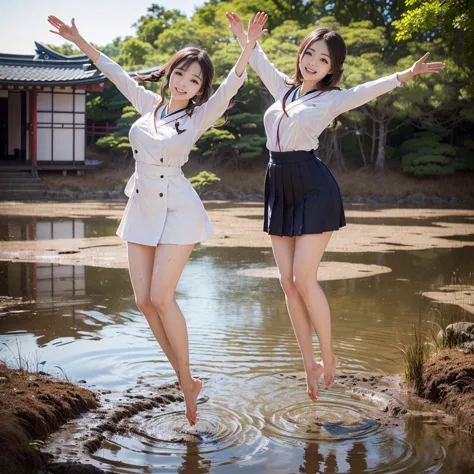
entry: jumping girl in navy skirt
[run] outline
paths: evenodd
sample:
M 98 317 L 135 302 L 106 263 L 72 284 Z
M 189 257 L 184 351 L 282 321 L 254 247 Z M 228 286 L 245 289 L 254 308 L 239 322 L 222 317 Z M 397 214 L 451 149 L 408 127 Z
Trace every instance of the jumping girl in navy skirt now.
M 314 153 L 319 144 L 318 138 L 325 128 L 342 113 L 360 106 L 400 85 L 404 81 L 418 74 L 436 72 L 445 67 L 443 63 L 423 63 L 428 57 L 428 52 L 409 69 L 345 90 L 337 87 L 342 76 L 346 50 L 345 42 L 338 33 L 326 28 L 318 28 L 307 35 L 299 47 L 294 78 L 290 78 L 275 68 L 257 43 L 249 63 L 257 73 L 276 101 L 265 113 L 264 121 L 270 158 L 265 183 L 264 230 L 270 234 L 274 256 L 277 264 L 290 318 L 300 347 L 306 373 L 308 394 L 312 401 L 317 400 L 319 390 L 318 379 L 323 374 L 327 386 L 331 385 L 334 379 L 337 363 L 332 347 L 330 311 L 327 300 L 317 280 L 318 267 L 332 232 L 346 225 L 341 194 L 337 183 L 329 169 Z M 247 42 L 246 33 L 239 15 L 226 13 L 230 26 L 243 48 Z M 311 323 L 317 334 L 320 345 L 322 362 L 316 363 L 313 353 Z M 266 14 L 259 12 L 248 25 L 258 24 L 263 28 L 268 18 Z

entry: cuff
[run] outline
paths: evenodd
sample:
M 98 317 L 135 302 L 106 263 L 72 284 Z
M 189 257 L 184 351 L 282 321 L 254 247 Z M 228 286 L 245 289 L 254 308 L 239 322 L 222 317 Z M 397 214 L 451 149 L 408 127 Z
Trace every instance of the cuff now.
M 97 64 L 103 63 L 106 59 L 109 59 L 101 52 L 99 52 L 99 56 L 97 60 L 94 62 L 92 63 Z
M 236 81 L 240 81 L 243 83 L 247 76 L 248 75 L 246 69 L 244 71 L 242 75 L 242 76 L 239 77 L 236 73 L 235 68 L 236 70 L 236 65 L 234 65 L 234 66 L 229 73 L 227 77 L 227 81 L 232 81 L 232 82 Z
M 254 65 L 257 61 L 257 56 L 263 54 L 263 50 L 262 50 L 258 41 L 257 41 L 254 48 L 253 47 L 252 53 L 249 60 L 249 63 L 252 67 L 252 62 Z
M 403 83 L 398 79 L 398 72 L 397 72 L 388 77 L 395 83 L 396 87 L 403 87 Z

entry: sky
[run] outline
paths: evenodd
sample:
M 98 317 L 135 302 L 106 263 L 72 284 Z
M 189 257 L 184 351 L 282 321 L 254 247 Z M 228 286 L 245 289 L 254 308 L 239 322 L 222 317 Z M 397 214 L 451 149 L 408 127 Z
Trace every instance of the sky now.
M 34 54 L 34 41 L 57 45 L 63 45 L 66 41 L 60 37 L 49 32 L 51 28 L 46 18 L 51 14 L 70 24 L 70 18 L 75 17 L 77 26 L 82 36 L 87 40 L 99 45 L 105 45 L 118 36 L 135 35 L 135 29 L 131 26 L 140 16 L 145 15 L 148 7 L 154 3 L 159 4 L 167 8 L 177 8 L 183 12 L 189 17 L 194 12 L 195 8 L 203 5 L 205 0 L 75 0 L 0 0 L 1 9 L 0 20 L 0 53 L 21 54 Z

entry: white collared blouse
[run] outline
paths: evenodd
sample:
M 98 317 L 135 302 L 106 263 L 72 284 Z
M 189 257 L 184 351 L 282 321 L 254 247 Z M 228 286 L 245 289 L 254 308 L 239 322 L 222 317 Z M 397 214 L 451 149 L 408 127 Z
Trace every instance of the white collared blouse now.
M 275 100 L 274 104 L 268 108 L 264 116 L 264 122 L 267 138 L 267 148 L 271 151 L 291 151 L 302 150 L 307 151 L 316 150 L 319 145 L 319 137 L 326 127 L 340 114 L 360 106 L 377 97 L 401 85 L 397 73 L 347 89 L 329 91 L 325 92 L 315 91 L 296 98 L 292 101 L 293 93 L 286 103 L 287 117 L 283 111 L 282 100 L 291 87 L 289 77 L 277 70 L 274 65 L 270 62 L 258 43 L 254 49 L 249 63 L 259 76 Z

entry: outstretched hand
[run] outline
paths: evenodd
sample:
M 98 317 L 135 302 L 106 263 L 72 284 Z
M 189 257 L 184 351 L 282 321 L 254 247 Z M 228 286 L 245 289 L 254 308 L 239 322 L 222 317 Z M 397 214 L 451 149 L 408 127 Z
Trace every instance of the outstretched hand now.
M 428 52 L 422 57 L 417 61 L 415 62 L 411 68 L 411 72 L 415 75 L 429 73 L 439 73 L 441 69 L 445 68 L 445 64 L 440 62 L 426 63 L 424 62 L 429 58 L 430 53 Z
M 246 33 L 244 29 L 243 23 L 237 13 L 226 13 L 226 17 L 229 22 L 229 27 L 236 37 L 238 38 L 242 45 L 242 40 L 246 40 L 249 42 L 255 42 L 268 32 L 268 30 L 263 28 L 268 19 L 268 15 L 263 12 L 259 12 L 249 21 L 248 32 Z
M 58 35 L 65 39 L 74 43 L 76 43 L 80 36 L 77 28 L 75 22 L 74 18 L 71 19 L 71 27 L 58 18 L 53 15 L 48 16 L 48 21 L 52 26 L 56 28 L 56 30 L 49 30 L 54 34 Z
M 258 12 L 249 22 L 248 30 L 247 35 L 247 40 L 252 43 L 255 42 L 265 34 L 269 31 L 263 28 L 268 19 L 268 15 L 263 12 Z
M 235 13 L 231 13 L 227 12 L 226 17 L 229 22 L 229 27 L 236 37 L 239 38 L 243 36 L 241 35 L 246 35 L 243 25 L 242 21 L 239 16 Z

